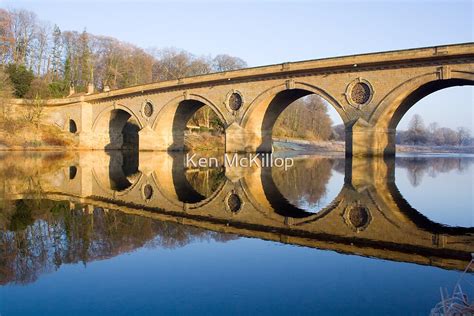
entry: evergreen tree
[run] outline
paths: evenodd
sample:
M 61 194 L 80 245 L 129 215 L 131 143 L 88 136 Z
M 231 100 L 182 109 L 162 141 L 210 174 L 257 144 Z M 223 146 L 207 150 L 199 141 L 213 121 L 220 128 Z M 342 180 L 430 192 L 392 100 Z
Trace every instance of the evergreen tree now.
M 11 64 L 7 66 L 6 70 L 10 78 L 10 80 L 13 85 L 14 91 L 14 95 L 19 98 L 21 98 L 25 96 L 29 90 L 32 82 L 34 78 L 34 73 L 23 65 Z
M 61 58 L 62 54 L 62 43 L 61 32 L 58 26 L 56 25 L 54 26 L 53 35 L 53 45 L 51 53 L 52 75 L 52 81 L 56 81 L 56 80 L 60 79 L 60 75 L 62 64 Z
M 92 81 L 92 74 L 91 51 L 89 45 L 89 36 L 85 29 L 81 35 L 79 39 L 80 50 L 79 63 L 79 72 L 80 70 L 79 83 L 80 89 L 86 89 L 88 84 Z

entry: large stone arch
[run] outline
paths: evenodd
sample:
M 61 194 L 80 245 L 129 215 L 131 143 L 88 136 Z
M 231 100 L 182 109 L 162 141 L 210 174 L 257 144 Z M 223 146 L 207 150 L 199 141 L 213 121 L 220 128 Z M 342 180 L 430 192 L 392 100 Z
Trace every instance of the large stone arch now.
M 455 86 L 470 85 L 474 85 L 474 72 L 461 70 L 442 70 L 448 68 L 440 68 L 438 71 L 430 72 L 423 74 L 405 81 L 394 88 L 383 98 L 367 121 L 361 119 L 357 120 L 349 131 L 346 128 L 346 141 L 347 155 L 362 156 L 382 155 L 391 156 L 395 154 L 395 141 L 396 127 L 405 113 L 415 104 L 420 100 L 430 94 L 443 89 Z
M 204 106 L 209 106 L 224 124 L 227 127 L 227 120 L 221 109 L 215 103 L 204 97 L 197 94 L 183 94 L 168 101 L 160 110 L 150 127 L 146 127 L 140 135 L 141 139 L 140 148 L 144 149 L 170 151 L 184 151 L 184 133 L 187 123 L 197 110 Z
M 128 107 L 123 105 L 111 105 L 100 112 L 92 123 L 92 132 L 95 139 L 95 147 L 98 149 L 104 149 L 108 150 L 123 149 L 124 144 L 127 143 L 127 137 L 132 139 L 134 149 L 138 149 L 138 134 L 139 130 L 143 129 L 144 125 L 139 116 L 134 113 L 135 112 Z
M 323 89 L 307 83 L 290 80 L 266 90 L 257 96 L 248 106 L 242 116 L 238 124 L 232 124 L 226 133 L 227 140 L 231 136 L 230 142 L 226 140 L 226 152 L 272 152 L 272 129 L 279 115 L 286 109 L 288 105 L 300 98 L 312 94 L 316 94 L 333 106 L 339 114 L 344 122 L 348 122 L 348 118 L 343 108 L 336 99 L 329 93 Z

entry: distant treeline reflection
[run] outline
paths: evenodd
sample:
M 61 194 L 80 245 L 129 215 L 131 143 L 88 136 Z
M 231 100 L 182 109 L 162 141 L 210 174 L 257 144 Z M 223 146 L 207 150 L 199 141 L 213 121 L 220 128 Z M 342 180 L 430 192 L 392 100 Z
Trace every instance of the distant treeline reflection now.
M 434 178 L 438 176 L 441 173 L 447 173 L 453 170 L 456 170 L 462 173 L 468 169 L 470 165 L 474 163 L 474 159 L 470 159 L 465 157 L 458 158 L 454 157 L 426 157 L 419 156 L 415 157 L 404 157 L 396 160 L 397 167 L 401 167 L 407 170 L 409 181 L 413 186 L 417 186 L 421 184 L 424 176 L 427 175 Z
M 319 159 L 303 159 L 294 161 L 294 166 L 286 171 L 281 168 L 272 168 L 272 177 L 276 185 L 280 191 L 290 203 L 296 206 L 307 208 L 313 210 L 318 210 L 325 206 L 320 204 L 327 192 L 327 185 L 334 169 L 344 175 L 344 159 L 333 159 L 321 158 Z
M 82 205 L 77 205 L 71 210 L 69 202 L 45 200 L 24 200 L 4 201 L 3 210 L 0 215 L 0 284 L 15 283 L 27 283 L 35 281 L 40 274 L 56 270 L 63 264 L 94 261 L 113 257 L 120 254 L 132 251 L 143 246 L 150 247 L 173 248 L 182 247 L 194 241 L 211 240 L 223 242 L 239 238 L 234 235 L 220 233 L 174 223 L 157 221 L 152 219 L 101 208 L 93 208 Z

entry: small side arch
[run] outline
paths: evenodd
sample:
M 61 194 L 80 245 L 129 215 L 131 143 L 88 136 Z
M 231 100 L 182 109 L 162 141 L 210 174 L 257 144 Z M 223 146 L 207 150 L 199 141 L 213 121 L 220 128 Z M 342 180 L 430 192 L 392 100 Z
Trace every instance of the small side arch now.
M 76 134 L 78 132 L 78 128 L 76 123 L 75 120 L 74 120 L 70 118 L 68 121 L 68 131 L 73 134 Z

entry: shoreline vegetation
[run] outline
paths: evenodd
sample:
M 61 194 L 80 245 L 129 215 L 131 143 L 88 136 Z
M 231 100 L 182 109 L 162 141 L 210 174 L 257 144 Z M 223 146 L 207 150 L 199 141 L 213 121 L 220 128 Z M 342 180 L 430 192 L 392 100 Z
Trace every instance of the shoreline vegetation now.
M 53 152 L 75 151 L 90 150 L 80 148 L 74 136 L 55 127 L 41 124 L 38 126 L 26 123 L 21 124 L 17 123 L 18 132 L 11 134 L 11 130 L 0 129 L 0 152 L 36 151 Z M 275 152 L 312 153 L 345 153 L 345 142 L 332 140 L 326 141 L 314 141 L 302 139 L 290 138 L 273 138 Z M 224 152 L 225 138 L 223 134 L 215 134 L 211 132 L 187 132 L 185 142 L 185 150 L 190 152 L 207 153 L 206 155 Z M 441 146 L 431 145 L 404 145 L 396 144 L 397 153 L 412 153 L 441 154 L 445 153 L 458 154 L 474 154 L 474 146 L 451 146 L 445 145 Z M 1 127 L 4 122 L 0 122 Z
M 6 119 L 0 119 L 0 151 L 46 151 L 51 150 L 55 151 L 59 150 L 63 151 L 77 148 L 78 143 L 76 136 L 66 132 L 57 127 L 37 122 L 33 122 L 23 118 L 13 119 L 10 118 Z
M 274 139 L 274 147 L 276 151 L 286 151 L 319 152 L 338 152 L 345 153 L 345 143 L 341 141 L 310 141 L 298 139 Z M 451 146 L 445 145 L 441 146 L 431 145 L 403 145 L 397 144 L 396 149 L 397 153 L 426 153 L 430 154 L 451 153 L 474 154 L 474 146 Z

